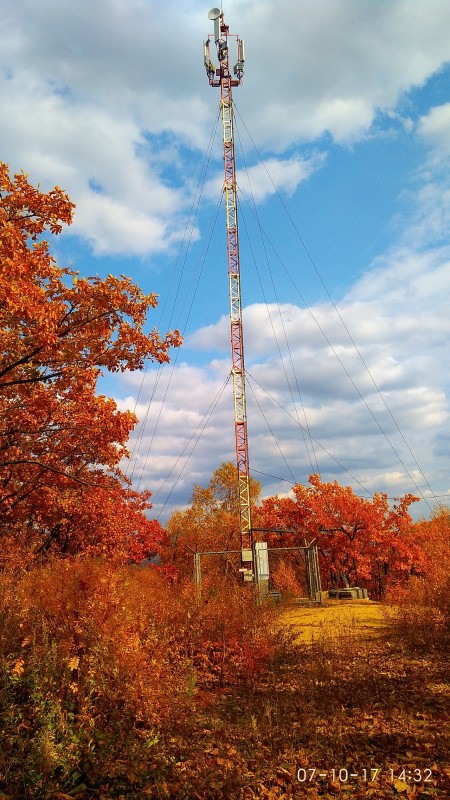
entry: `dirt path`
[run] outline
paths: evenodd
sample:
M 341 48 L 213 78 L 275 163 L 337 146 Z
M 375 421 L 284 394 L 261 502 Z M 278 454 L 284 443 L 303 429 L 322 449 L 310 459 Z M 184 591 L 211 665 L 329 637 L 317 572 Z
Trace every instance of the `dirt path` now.
M 389 623 L 389 609 L 379 603 L 368 600 L 343 600 L 339 601 L 328 601 L 323 606 L 307 607 L 293 607 L 282 613 L 282 621 L 294 627 L 298 634 L 297 642 L 308 644 L 332 637 L 356 637 L 361 638 L 376 637 L 385 633 Z

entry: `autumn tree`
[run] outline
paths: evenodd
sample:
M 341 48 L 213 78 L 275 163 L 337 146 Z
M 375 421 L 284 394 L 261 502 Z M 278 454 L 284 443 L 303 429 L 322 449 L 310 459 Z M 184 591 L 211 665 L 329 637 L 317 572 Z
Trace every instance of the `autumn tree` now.
M 433 652 L 433 662 L 438 651 L 448 653 L 450 638 L 450 508 L 440 504 L 432 511 L 429 519 L 422 518 L 412 524 L 412 533 L 415 543 L 423 551 L 423 568 L 420 572 L 414 571 L 407 580 L 389 587 L 388 600 L 397 607 L 396 621 L 397 629 L 403 640 L 413 650 Z
M 163 533 L 146 519 L 150 496 L 132 493 L 117 465 L 126 453 L 127 440 L 137 418 L 130 412 L 119 412 L 114 401 L 97 393 L 97 380 L 102 373 L 141 369 L 145 361 L 168 362 L 170 346 L 180 346 L 180 333 L 170 331 L 162 338 L 156 329 L 145 331 L 147 313 L 157 305 L 156 294 L 145 295 L 128 277 L 84 278 L 71 268 L 58 266 L 51 254 L 45 234 L 59 235 L 64 224 L 71 224 L 74 206 L 59 186 L 46 194 L 31 185 L 24 173 L 10 177 L 6 164 L 0 164 L 0 503 L 2 536 L 22 541 L 35 552 L 54 547 L 70 552 L 85 547 L 88 539 L 103 549 L 99 529 L 109 530 L 103 541 L 123 548 L 127 539 L 157 544 Z
M 441 593 L 447 594 L 450 587 L 450 508 L 440 504 L 432 513 L 429 519 L 421 519 L 414 523 L 413 528 L 414 539 L 424 552 L 425 562 L 424 571 L 430 594 L 435 596 Z
M 188 574 L 192 572 L 192 556 L 189 549 L 201 552 L 212 551 L 240 550 L 239 506 L 239 491 L 237 466 L 231 462 L 224 462 L 213 474 L 207 487 L 195 485 L 192 496 L 192 503 L 186 510 L 174 512 L 166 526 L 170 544 L 165 553 L 165 560 L 174 565 L 180 574 Z M 250 477 L 250 498 L 252 505 L 256 504 L 261 490 L 259 482 Z M 224 560 L 225 569 L 229 568 L 229 561 Z M 206 560 L 204 569 L 208 569 Z
M 357 496 L 350 487 L 344 487 L 336 482 L 331 483 L 321 482 L 319 475 L 310 475 L 309 486 L 297 485 L 293 487 L 293 497 L 281 498 L 269 498 L 263 501 L 260 512 L 262 522 L 267 527 L 291 529 L 296 532 L 282 538 L 285 544 L 303 544 L 315 539 L 319 551 L 322 580 L 325 587 L 360 585 L 368 586 L 374 596 L 383 596 L 389 581 L 400 580 L 413 571 L 422 571 L 424 563 L 423 551 L 414 539 L 411 516 L 407 513 L 410 506 L 417 498 L 409 494 L 397 500 L 391 506 L 385 493 L 377 493 L 370 499 Z

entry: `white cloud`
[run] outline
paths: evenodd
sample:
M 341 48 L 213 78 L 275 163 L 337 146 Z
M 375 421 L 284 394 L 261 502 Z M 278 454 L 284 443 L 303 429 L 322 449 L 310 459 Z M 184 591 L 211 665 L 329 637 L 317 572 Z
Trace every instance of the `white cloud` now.
M 294 193 L 300 183 L 305 180 L 324 163 L 325 155 L 318 154 L 308 160 L 298 157 L 293 157 L 285 160 L 272 158 L 251 167 L 245 172 L 238 172 L 237 179 L 238 188 L 248 199 L 250 198 L 257 202 L 263 201 L 275 192 L 282 191 L 289 195 Z
M 308 179 L 310 175 L 324 164 L 326 157 L 325 153 L 317 153 L 307 159 L 296 156 L 287 159 L 271 158 L 249 167 L 245 170 L 238 170 L 236 177 L 237 191 L 249 202 L 261 203 L 272 195 L 281 192 L 291 196 L 295 191 L 300 183 Z M 206 183 L 204 192 L 207 197 L 216 199 L 220 195 L 223 185 L 223 171 Z
M 411 314 L 411 319 L 417 321 L 417 313 L 421 312 L 425 316 L 427 327 L 437 323 L 428 314 L 427 300 L 432 300 L 439 311 L 439 326 L 446 321 L 445 305 L 447 301 L 446 294 L 449 285 L 450 267 L 450 247 L 436 248 L 421 252 L 417 252 L 403 245 L 391 251 L 376 261 L 348 293 L 349 300 L 377 300 L 394 309 L 400 305 Z M 420 326 L 416 325 L 417 332 L 420 336 Z
M 247 373 L 247 396 L 251 467 L 264 482 L 264 493 L 286 492 L 286 482 L 258 475 L 262 473 L 292 481 L 306 481 L 309 473 L 319 469 L 323 479 L 337 479 L 353 486 L 357 492 L 385 491 L 396 495 L 411 492 L 427 498 L 431 508 L 434 502 L 429 486 L 439 493 L 447 492 L 446 459 L 448 444 L 450 355 L 449 351 L 450 319 L 448 312 L 448 252 L 441 250 L 418 257 L 415 253 L 401 250 L 390 253 L 356 284 L 337 308 L 325 303 L 306 309 L 293 304 L 266 307 L 256 303 L 244 310 Z M 172 482 L 185 462 L 170 462 L 161 440 L 170 435 L 174 454 L 183 452 L 187 437 L 204 424 L 208 410 L 230 369 L 228 320 L 224 317 L 215 324 L 198 330 L 187 343 L 189 347 L 224 353 L 223 360 L 215 360 L 203 368 L 175 367 L 171 381 L 170 403 L 164 410 L 164 423 L 153 441 L 155 459 L 143 469 L 149 486 L 162 486 L 164 471 L 173 467 Z M 231 384 L 227 386 L 188 463 L 182 479 L 205 484 L 221 461 L 234 458 Z M 424 500 L 417 506 L 417 514 L 430 512 Z M 164 496 L 165 486 L 157 497 L 156 510 Z M 162 398 L 166 379 L 157 391 Z M 177 503 L 183 495 L 174 490 Z M 173 506 L 170 499 L 163 514 Z
M 77 207 L 71 233 L 79 235 L 91 242 L 94 252 L 133 252 L 139 254 L 166 249 L 176 237 L 182 235 L 184 221 L 180 216 L 182 192 L 165 184 L 151 166 L 138 156 L 138 148 L 145 145 L 142 133 L 130 118 L 123 120 L 112 114 L 110 109 L 80 103 L 54 93 L 48 86 L 35 81 L 28 83 L 22 78 L 9 78 L 3 83 L 1 131 L 5 150 L 13 151 L 15 160 L 11 167 L 17 170 L 25 165 L 32 181 L 39 182 L 46 188 L 56 184 L 69 188 Z M 32 128 L 36 135 L 30 137 Z
M 427 115 L 421 117 L 417 126 L 417 133 L 427 149 L 427 157 L 418 172 L 419 187 L 415 197 L 413 216 L 405 232 L 404 240 L 418 248 L 435 246 L 439 243 L 447 243 L 449 239 L 450 221 L 450 181 L 448 168 L 450 164 L 450 103 L 432 107 Z
M 138 208 L 132 208 L 111 197 L 90 191 L 79 193 L 78 207 L 72 232 L 84 236 L 92 245 L 93 249 L 96 254 L 132 251 L 135 254 L 144 254 L 150 251 L 156 251 L 166 249 L 169 236 L 167 223 L 156 214 L 146 214 Z
M 219 95 L 210 91 L 202 66 L 202 40 L 211 28 L 205 10 L 191 0 L 182 6 L 172 0 L 162 5 L 153 0 L 100 0 L 96 3 L 42 0 L 38 3 L 23 0 L 3 8 L 3 36 L 0 69 L 2 157 L 16 168 L 23 168 L 45 185 L 53 181 L 66 187 L 79 209 L 74 231 L 88 240 L 97 252 L 132 253 L 157 252 L 170 247 L 181 235 L 185 224 L 182 212 L 191 202 L 190 175 L 197 162 L 198 149 L 206 148 Z M 256 5 L 246 0 L 229 0 L 226 20 L 246 38 L 247 58 L 245 82 L 238 91 L 257 146 L 280 152 L 302 141 L 318 139 L 326 130 L 339 142 L 353 141 L 367 132 L 379 108 L 393 112 L 402 92 L 425 81 L 448 57 L 449 4 L 444 0 L 401 0 L 360 5 L 356 0 L 305 0 L 301 7 L 293 0 L 262 0 Z M 285 158 L 266 160 L 276 187 L 291 193 L 319 164 L 291 154 Z M 274 191 L 262 165 L 250 169 L 255 199 L 262 200 Z M 445 110 L 435 111 L 428 121 L 422 120 L 423 135 L 443 137 Z M 180 147 L 196 154 L 194 161 L 180 154 Z M 93 183 L 103 188 L 102 200 L 92 190 Z
M 418 128 L 419 132 L 431 146 L 446 153 L 450 153 L 450 103 L 449 103 L 432 108 L 429 114 L 421 117 Z
M 259 135 L 267 144 L 280 150 L 294 141 L 319 137 L 326 129 L 338 141 L 351 141 L 367 131 L 378 109 L 393 110 L 401 94 L 413 85 L 419 85 L 448 58 L 448 32 L 450 24 L 450 6 L 443 0 L 432 0 L 425 6 L 421 0 L 400 0 L 396 2 L 356 3 L 352 0 L 310 0 L 300 6 L 292 0 L 281 0 L 275 4 L 267 0 L 259 2 L 258 6 L 234 0 L 226 16 L 238 16 L 241 35 L 246 36 L 247 52 L 245 106 L 250 106 L 251 119 L 258 125 Z M 263 103 L 259 103 L 261 96 L 261 81 L 265 87 Z
M 247 368 L 287 413 L 254 382 L 248 396 L 253 468 L 292 479 L 258 407 L 257 398 L 298 481 L 312 471 L 311 454 L 316 451 L 323 477 L 336 477 L 346 466 L 368 487 L 408 492 L 414 479 L 427 492 L 425 482 L 365 368 L 365 363 L 434 487 L 448 487 L 448 391 L 450 187 L 442 166 L 448 166 L 450 104 L 437 106 L 415 123 L 413 109 L 398 109 L 399 100 L 412 86 L 421 86 L 448 60 L 449 0 L 399 0 L 362 3 L 357 0 L 228 0 L 225 19 L 246 41 L 245 81 L 233 97 L 249 124 L 252 143 L 242 143 L 250 171 L 238 175 L 240 190 L 262 203 L 277 190 L 290 195 L 322 165 L 331 141 L 347 146 L 366 136 L 380 111 L 393 123 L 417 135 L 428 151 L 403 239 L 370 267 L 337 305 L 348 331 L 331 303 L 317 303 L 308 310 L 293 300 L 280 306 L 255 303 L 244 309 Z M 95 254 L 118 253 L 141 255 L 171 249 L 183 233 L 202 152 L 206 152 L 220 93 L 209 88 L 202 64 L 202 41 L 210 29 L 206 11 L 193 1 L 119 0 L 23 1 L 4 5 L 0 70 L 2 158 L 46 187 L 56 183 L 68 190 L 78 209 L 72 231 L 90 244 Z M 152 490 L 174 488 L 170 503 L 186 502 L 186 491 L 195 481 L 206 482 L 220 461 L 234 457 L 231 384 L 222 393 L 214 416 L 208 421 L 210 404 L 220 393 L 228 374 L 229 322 L 226 317 L 198 330 L 185 343 L 212 360 L 204 367 L 175 366 L 168 401 L 164 401 L 168 377 L 159 384 L 134 469 Z M 132 405 L 142 376 L 123 376 L 120 386 Z M 304 424 L 304 409 L 313 435 L 325 449 L 311 443 L 291 417 Z M 222 175 L 205 186 L 207 195 L 219 196 Z M 216 141 L 210 174 L 220 171 L 220 143 Z M 283 492 L 287 485 L 269 478 L 266 489 Z M 254 143 L 263 156 L 262 164 L 253 164 Z M 311 155 L 300 155 L 299 147 L 307 142 Z M 145 378 L 149 397 L 154 373 Z M 137 409 L 142 418 L 147 414 L 143 400 Z M 349 330 L 365 361 L 354 351 Z M 384 438 L 372 414 L 392 440 Z M 198 445 L 195 437 L 207 423 Z M 182 464 L 187 468 L 175 486 Z

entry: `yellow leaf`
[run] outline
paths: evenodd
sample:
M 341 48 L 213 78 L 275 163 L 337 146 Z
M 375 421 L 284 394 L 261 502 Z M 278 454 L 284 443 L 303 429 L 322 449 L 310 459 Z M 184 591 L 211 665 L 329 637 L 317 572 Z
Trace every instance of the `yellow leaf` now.
M 395 790 L 399 793 L 407 792 L 409 787 L 408 788 L 408 784 L 401 780 L 396 780 L 393 784 Z
M 80 659 L 78 656 L 73 656 L 68 662 L 68 666 L 71 671 L 78 669 Z

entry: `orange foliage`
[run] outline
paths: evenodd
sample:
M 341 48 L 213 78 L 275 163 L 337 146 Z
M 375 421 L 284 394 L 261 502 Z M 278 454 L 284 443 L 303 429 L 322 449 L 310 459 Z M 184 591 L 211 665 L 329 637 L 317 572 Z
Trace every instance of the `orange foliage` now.
M 164 551 L 164 558 L 167 563 L 175 566 L 180 575 L 191 575 L 193 568 L 193 558 L 189 548 L 200 552 L 211 551 L 240 551 L 238 476 L 236 465 L 230 462 L 224 462 L 213 474 L 208 486 L 204 488 L 198 485 L 194 487 L 191 506 L 185 511 L 176 511 L 169 520 L 167 527 L 169 542 Z M 237 577 L 237 568 L 240 563 L 239 558 L 230 556 L 227 560 L 216 557 L 202 559 L 202 572 L 220 574 L 227 572 Z M 250 495 L 252 503 L 256 502 L 260 492 L 260 485 L 255 479 L 250 479 Z
M 284 593 L 288 596 L 295 597 L 301 596 L 305 593 L 304 588 L 298 577 L 298 572 L 295 568 L 291 560 L 282 559 L 276 566 L 277 567 L 271 569 L 271 586 L 275 589 L 277 589 Z
M 9 574 L 0 575 L 0 711 L 2 718 L 0 790 L 12 790 L 17 797 L 48 798 L 58 790 L 67 792 L 81 784 L 95 789 L 114 781 L 138 788 L 141 782 L 154 789 L 162 773 L 168 781 L 182 757 L 176 749 L 191 741 L 193 724 L 205 726 L 204 715 L 221 698 L 212 691 L 230 691 L 233 686 L 248 686 L 268 668 L 279 640 L 271 626 L 267 608 L 255 607 L 253 595 L 240 587 L 209 587 L 206 582 L 200 597 L 189 582 L 173 587 L 153 568 L 126 567 L 98 559 L 59 559 L 41 567 L 32 568 L 18 580 Z
M 414 524 L 414 534 L 415 538 L 422 548 L 425 554 L 427 562 L 426 568 L 426 572 L 429 577 L 437 586 L 441 586 L 448 578 L 450 574 L 450 509 L 441 505 L 432 515 L 430 520 L 422 519 Z
M 319 550 L 322 581 L 325 588 L 340 585 L 365 585 L 374 597 L 382 597 L 389 582 L 401 580 L 413 571 L 420 572 L 424 567 L 423 551 L 415 541 L 412 531 L 412 521 L 408 511 L 409 506 L 417 499 L 408 494 L 390 506 L 386 494 L 378 493 L 370 500 L 356 496 L 350 487 L 340 486 L 337 482 L 324 484 L 317 475 L 311 475 L 309 488 L 298 484 L 293 487 L 294 498 L 269 498 L 263 501 L 259 513 L 259 519 L 264 527 L 292 529 L 295 533 L 281 536 L 273 535 L 272 540 L 284 545 L 296 544 L 301 545 L 315 539 Z
M 131 412 L 119 412 L 114 401 L 96 394 L 97 379 L 102 372 L 141 368 L 145 360 L 168 361 L 168 348 L 181 344 L 178 331 L 170 332 L 162 339 L 155 329 L 149 333 L 144 328 L 147 312 L 156 306 L 156 295 L 146 295 L 126 277 L 82 278 L 73 269 L 59 267 L 51 256 L 48 242 L 42 238 L 46 231 L 57 235 L 71 220 L 74 206 L 59 186 L 46 194 L 30 185 L 24 173 L 10 177 L 6 164 L 0 164 L 0 503 L 2 537 L 13 537 L 23 554 L 33 549 L 38 553 L 58 548 L 66 553 L 89 549 L 117 549 L 132 558 L 157 550 L 163 531 L 146 521 L 149 495 L 139 496 L 128 489 L 118 467 L 136 419 Z
M 434 512 L 429 520 L 422 519 L 414 524 L 413 529 L 415 539 L 424 552 L 425 562 L 424 575 L 412 577 L 408 584 L 401 586 L 394 586 L 388 594 L 388 600 L 400 607 L 398 620 L 403 635 L 409 643 L 422 648 L 447 648 L 450 635 L 450 510 L 442 505 Z

